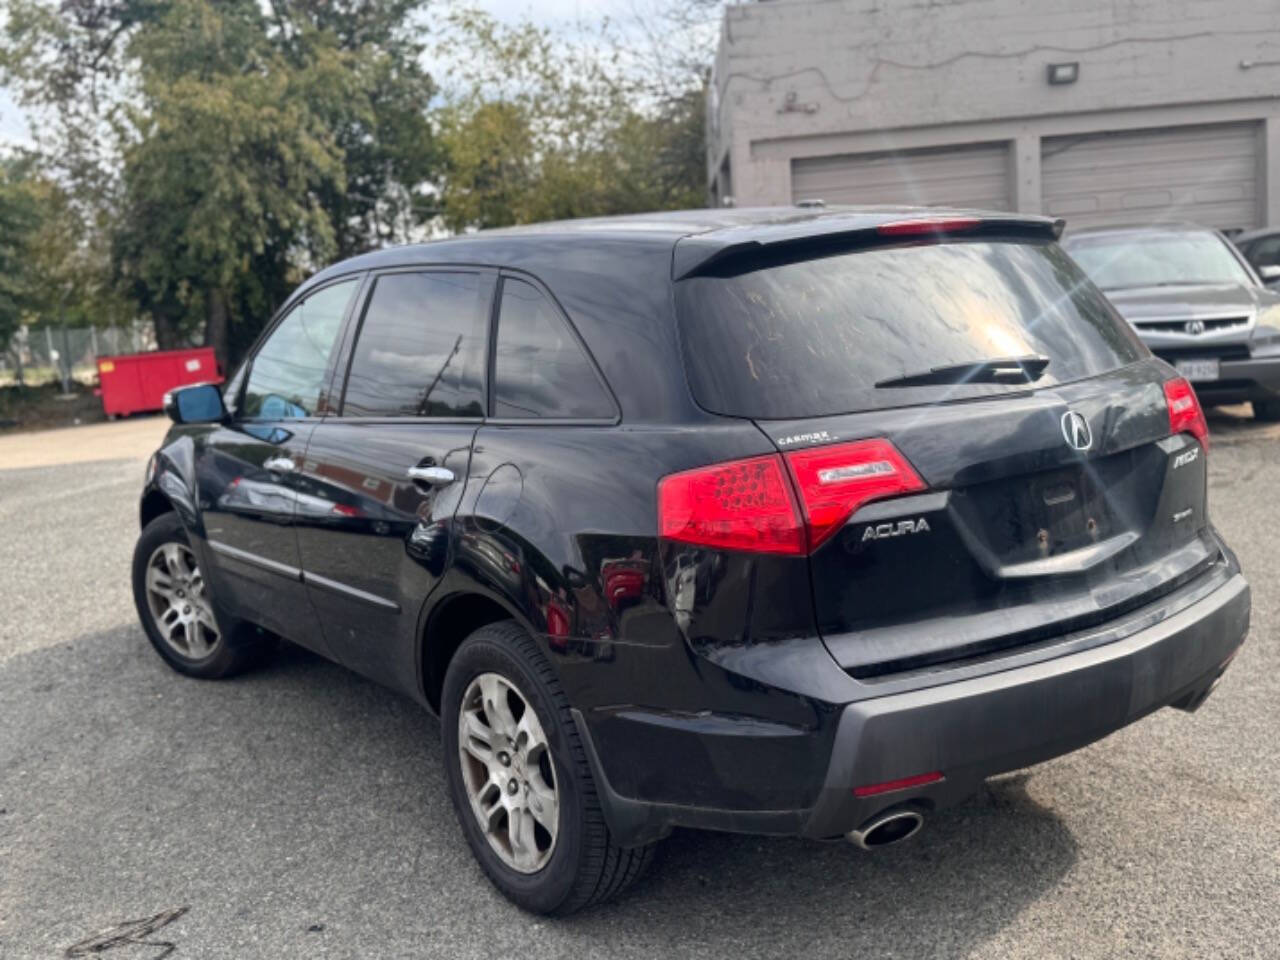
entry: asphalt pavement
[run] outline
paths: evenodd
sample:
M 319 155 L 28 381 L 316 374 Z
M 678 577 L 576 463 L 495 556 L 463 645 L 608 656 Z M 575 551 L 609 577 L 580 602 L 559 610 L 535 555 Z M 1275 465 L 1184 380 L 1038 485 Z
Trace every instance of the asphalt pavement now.
M 0 439 L 0 958 L 58 958 L 79 941 L 124 922 L 186 907 L 186 911 L 142 940 L 173 943 L 180 958 L 446 958 L 901 957 L 1280 957 L 1280 431 L 1218 414 L 1210 459 L 1212 516 L 1240 557 L 1255 592 L 1252 636 L 1216 693 L 1195 716 L 1166 709 L 1076 754 L 992 781 L 972 802 L 934 817 L 911 843 L 870 854 L 844 845 L 680 831 L 664 843 L 650 873 L 620 901 L 563 921 L 521 914 L 491 889 L 467 850 L 445 791 L 438 724 L 417 706 L 315 656 L 287 647 L 264 669 L 230 682 L 200 682 L 170 672 L 148 646 L 132 609 L 127 576 L 144 462 L 129 445 L 104 442 L 104 459 L 84 460 L 75 429 L 36 445 L 43 455 L 20 461 Z M 99 954 L 108 960 L 156 957 L 163 948 L 124 944 Z

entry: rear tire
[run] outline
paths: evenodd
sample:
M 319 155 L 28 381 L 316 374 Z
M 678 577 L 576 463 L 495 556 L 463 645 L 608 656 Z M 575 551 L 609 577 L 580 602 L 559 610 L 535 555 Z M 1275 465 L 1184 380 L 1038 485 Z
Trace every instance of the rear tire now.
M 1266 422 L 1280 422 L 1280 398 L 1272 398 L 1265 400 L 1256 400 L 1252 402 L 1255 419 Z
M 568 699 L 548 662 L 531 637 L 515 622 L 505 621 L 483 626 L 464 641 L 449 664 L 442 693 L 441 720 L 445 763 L 451 796 L 469 846 L 489 878 L 506 897 L 522 908 L 540 914 L 565 915 L 612 898 L 636 880 L 651 861 L 654 845 L 631 849 L 618 848 L 610 835 Z M 551 819 L 545 814 L 553 803 L 557 814 Z M 524 710 L 533 710 L 533 720 L 525 719 Z M 488 708 L 498 694 L 503 700 Z
M 132 564 L 132 583 L 136 608 L 148 639 L 159 654 L 174 670 L 189 676 L 206 679 L 229 677 L 251 666 L 260 657 L 261 645 L 237 646 L 227 641 L 236 625 L 222 622 L 216 613 L 205 579 L 177 513 L 169 512 L 155 518 L 145 526 L 136 544 Z

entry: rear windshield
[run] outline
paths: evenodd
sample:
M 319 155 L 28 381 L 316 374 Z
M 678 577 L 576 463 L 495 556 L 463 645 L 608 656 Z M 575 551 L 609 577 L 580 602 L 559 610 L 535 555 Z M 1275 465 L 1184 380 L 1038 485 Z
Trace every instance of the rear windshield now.
M 1028 389 L 1029 385 L 973 382 L 908 386 L 874 386 L 935 368 L 1036 355 L 1049 360 L 1032 386 L 1037 388 L 1084 378 L 1121 367 L 1146 355 L 1145 349 L 1093 284 L 1055 243 L 975 241 L 878 248 L 783 262 L 741 264 L 676 284 L 677 305 L 687 371 L 698 403 L 713 412 L 762 419 L 790 419 L 1001 394 Z

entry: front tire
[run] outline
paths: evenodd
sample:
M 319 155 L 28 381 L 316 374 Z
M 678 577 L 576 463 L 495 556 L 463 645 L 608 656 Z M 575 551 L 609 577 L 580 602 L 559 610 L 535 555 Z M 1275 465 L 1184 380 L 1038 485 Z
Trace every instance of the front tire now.
M 243 670 L 254 662 L 257 651 L 253 647 L 233 646 L 228 642 L 229 630 L 216 615 L 207 583 L 178 515 L 170 512 L 155 518 L 144 528 L 136 544 L 132 564 L 132 583 L 136 608 L 149 641 L 164 660 L 175 670 L 189 676 L 208 679 L 227 677 Z
M 639 877 L 651 859 L 653 846 L 625 850 L 614 844 L 603 816 L 594 783 L 568 701 L 552 669 L 531 637 L 513 621 L 483 626 L 464 641 L 449 665 L 442 694 L 441 720 L 444 755 L 451 796 L 469 846 L 494 885 L 518 906 L 535 913 L 564 915 L 611 898 Z

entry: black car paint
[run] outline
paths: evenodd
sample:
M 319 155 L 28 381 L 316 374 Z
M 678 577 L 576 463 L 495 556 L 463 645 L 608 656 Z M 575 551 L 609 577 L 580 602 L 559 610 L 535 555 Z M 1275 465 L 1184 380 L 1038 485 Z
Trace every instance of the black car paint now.
M 989 479 L 1073 461 L 1073 451 L 1047 447 L 1019 424 L 1056 416 L 1071 403 L 1087 415 L 1105 451 L 1119 451 L 1168 427 L 1155 394 L 1168 369 L 1150 358 L 1103 378 L 989 402 L 934 406 L 926 432 L 915 409 L 792 423 L 760 422 L 708 414 L 696 405 L 685 380 L 671 305 L 672 238 L 685 228 L 663 222 L 652 230 L 552 230 L 464 239 L 365 255 L 312 278 L 279 311 L 330 279 L 416 265 L 458 264 L 530 277 L 553 293 L 599 365 L 620 406 L 615 422 L 356 420 L 333 418 L 175 426 L 150 466 L 143 502 L 144 521 L 167 501 L 180 515 L 224 613 L 253 621 L 355 669 L 433 709 L 443 666 L 437 627 L 477 598 L 526 627 L 547 654 L 575 707 L 614 833 L 624 843 L 641 843 L 680 825 L 826 836 L 850 829 L 903 797 L 852 800 L 835 744 L 850 737 L 852 705 L 923 696 L 939 687 L 1039 665 L 1153 628 L 1238 577 L 1238 566 L 1199 512 L 1204 557 L 1198 577 L 1136 611 L 1025 645 L 1000 658 L 976 655 L 943 666 L 863 682 L 838 666 L 840 626 L 817 622 L 808 559 L 695 549 L 657 540 L 656 478 L 704 464 L 776 452 L 780 439 L 820 427 L 836 439 L 886 435 L 902 446 L 935 491 L 980 472 Z M 240 509 L 225 496 L 235 476 L 281 486 L 283 499 L 316 498 L 316 509 Z M 994 768 L 977 764 L 907 798 L 928 808 L 952 802 Z M 428 460 L 449 465 L 459 481 L 443 491 L 424 491 L 405 477 L 405 467 Z M 932 759 L 904 751 L 894 762 L 878 754 L 866 770 L 887 777 Z M 1225 655 L 1242 640 L 1249 600 L 1246 586 L 1233 607 Z M 914 511 L 910 503 L 867 506 L 849 525 Z M 336 357 L 348 355 L 363 291 L 348 312 Z M 265 461 L 284 454 L 303 464 L 297 476 L 274 475 Z M 1224 665 L 1219 658 L 1189 685 L 1193 694 L 1208 686 Z M 1115 727 L 1089 721 L 1073 738 L 1085 743 Z M 1110 682 L 1122 689 L 1138 681 L 1121 666 Z M 341 378 L 340 361 L 328 374 L 334 397 Z M 345 458 L 358 448 L 363 462 L 355 469 Z M 1142 402 L 1111 403 L 1138 392 Z M 910 601 L 910 581 L 895 586 Z

